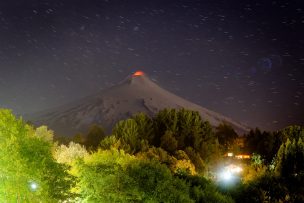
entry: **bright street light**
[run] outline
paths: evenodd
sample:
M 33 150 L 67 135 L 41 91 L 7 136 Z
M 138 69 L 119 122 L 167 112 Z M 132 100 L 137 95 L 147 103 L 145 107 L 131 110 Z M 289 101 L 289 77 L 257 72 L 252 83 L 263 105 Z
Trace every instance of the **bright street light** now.
M 38 188 L 38 184 L 35 182 L 30 182 L 29 186 L 31 191 L 35 192 Z
M 220 176 L 222 177 L 220 178 L 224 180 L 227 181 L 231 180 L 232 176 L 231 172 L 229 171 L 223 171 Z
M 218 176 L 218 180 L 221 181 L 225 182 L 226 183 L 230 183 L 228 184 L 235 182 L 237 180 L 238 180 L 239 175 L 242 171 L 243 169 L 239 166 L 237 166 L 233 164 L 230 165 L 225 167 L 219 172 Z

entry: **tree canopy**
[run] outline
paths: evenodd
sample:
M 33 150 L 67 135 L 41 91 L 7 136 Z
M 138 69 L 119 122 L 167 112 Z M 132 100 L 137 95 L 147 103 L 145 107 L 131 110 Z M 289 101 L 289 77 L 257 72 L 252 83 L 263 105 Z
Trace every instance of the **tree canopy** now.
M 43 201 L 47 200 L 51 202 L 57 200 L 64 199 L 70 195 L 69 190 L 72 185 L 72 178 L 67 172 L 66 166 L 56 162 L 52 155 L 52 150 L 54 146 L 52 141 L 53 133 L 44 126 L 35 129 L 25 123 L 22 119 L 18 119 L 8 110 L 0 109 L 0 157 L 0 201 L 20 201 L 21 199 L 35 201 Z
M 263 132 L 258 129 L 253 130 L 246 135 L 245 145 L 252 154 L 252 160 L 245 165 L 252 170 L 254 175 L 248 180 L 242 179 L 236 186 L 229 188 L 222 187 L 207 173 L 215 170 L 216 163 L 223 160 L 222 156 L 227 149 L 233 145 L 236 135 L 232 128 L 223 124 L 214 129 L 207 121 L 203 121 L 197 112 L 181 109 L 163 109 L 155 117 L 151 118 L 142 113 L 121 121 L 116 124 L 111 135 L 106 136 L 100 126 L 93 125 L 85 136 L 78 136 L 79 143 L 59 144 L 53 140 L 53 132 L 45 126 L 35 127 L 25 123 L 21 118 L 17 118 L 8 110 L 0 109 L 0 202 L 7 202 L 153 202 L 217 202 L 221 203 L 240 202 L 304 202 L 304 189 L 303 185 L 304 177 L 304 128 L 300 126 L 291 126 L 276 132 Z

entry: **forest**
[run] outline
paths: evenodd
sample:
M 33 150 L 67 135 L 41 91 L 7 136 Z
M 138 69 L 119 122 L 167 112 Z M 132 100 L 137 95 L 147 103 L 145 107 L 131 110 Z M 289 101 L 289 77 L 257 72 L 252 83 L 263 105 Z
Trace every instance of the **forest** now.
M 137 114 L 116 124 L 110 135 L 106 134 L 101 125 L 94 125 L 84 134 L 79 133 L 70 138 L 64 137 L 58 137 L 46 126 L 34 126 L 21 118 L 17 117 L 9 109 L 0 109 L 0 202 L 142 202 L 208 202 L 212 203 L 253 202 L 304 202 L 304 127 L 295 125 L 273 132 L 269 132 L 253 129 L 246 134 L 238 136 L 232 127 L 224 123 L 214 128 L 206 121 L 201 118 L 198 112 L 182 109 L 163 109 L 152 118 L 142 113 Z M 239 172 L 221 175 L 222 170 L 229 165 L 239 166 Z M 246 159 L 236 157 L 242 154 L 249 155 Z

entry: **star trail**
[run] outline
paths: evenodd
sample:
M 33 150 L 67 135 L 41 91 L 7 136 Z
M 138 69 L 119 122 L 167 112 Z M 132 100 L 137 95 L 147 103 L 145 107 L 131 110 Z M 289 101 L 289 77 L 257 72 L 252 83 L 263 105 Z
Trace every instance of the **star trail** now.
M 299 1 L 266 1 L 258 0 L 252 1 L 196 0 L 155 1 L 115 0 L 63 1 L 55 0 L 16 0 L 0 2 L 0 107 L 11 108 L 17 115 L 32 113 L 67 103 L 99 91 L 117 83 L 138 70 L 142 70 L 153 80 L 166 89 L 193 102 L 232 118 L 249 126 L 269 130 L 276 130 L 291 124 L 304 124 L 304 5 Z

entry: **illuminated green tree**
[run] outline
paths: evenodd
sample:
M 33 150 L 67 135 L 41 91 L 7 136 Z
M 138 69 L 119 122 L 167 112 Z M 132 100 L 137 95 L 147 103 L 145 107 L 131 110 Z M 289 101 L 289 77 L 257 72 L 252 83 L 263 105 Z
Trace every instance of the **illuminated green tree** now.
M 117 123 L 114 128 L 113 133 L 114 136 L 121 142 L 121 146 L 126 152 L 130 153 L 134 153 L 139 151 L 141 147 L 141 140 L 139 139 L 138 126 L 135 120 L 133 119 L 126 119 L 128 120 L 123 120 Z
M 110 150 L 99 151 L 87 156 L 76 164 L 76 171 L 78 171 L 78 177 L 79 181 L 77 185 L 82 202 L 164 202 L 195 202 L 189 198 L 189 186 L 184 182 L 174 177 L 166 166 L 156 161 L 142 160 L 118 150 L 114 149 Z
M 177 141 L 177 145 L 176 150 L 180 150 L 191 151 L 189 157 L 191 160 L 199 170 L 206 168 L 201 165 L 202 160 L 206 163 L 210 164 L 219 160 L 221 155 L 219 148 L 218 140 L 214 132 L 212 127 L 208 121 L 203 121 L 200 116 L 199 113 L 194 111 L 183 109 L 175 110 L 177 109 L 165 109 L 160 111 L 153 120 L 154 124 L 155 131 L 157 136 L 155 137 L 154 146 L 160 146 L 163 148 L 172 152 L 172 147 L 175 139 Z M 170 132 L 170 136 L 169 137 L 168 132 Z M 172 145 L 169 147 L 168 145 Z
M 173 176 L 170 171 L 166 166 L 159 163 L 155 161 L 144 161 L 140 160 L 138 161 L 134 161 L 127 167 L 126 171 L 129 177 L 131 177 L 134 182 L 134 186 L 141 195 L 142 202 L 166 202 L 187 203 L 194 202 L 189 195 L 189 185 L 184 181 Z
M 88 155 L 88 153 L 84 146 L 80 145 L 80 144 L 72 142 L 70 142 L 68 146 L 64 145 L 56 146 L 54 153 L 54 156 L 57 162 L 60 163 L 64 163 L 70 165 L 78 159 L 81 159 Z
M 195 111 L 192 111 L 184 109 L 180 109 L 178 112 L 178 127 L 179 131 L 178 134 L 177 139 L 179 143 L 180 149 L 184 149 L 184 148 L 189 146 L 194 148 L 196 150 L 200 149 L 200 145 L 203 140 L 203 133 L 204 135 L 203 128 L 203 123 L 204 123 L 201 118 L 199 113 Z
M 253 152 L 251 160 L 251 164 L 256 171 L 257 171 L 263 167 L 263 163 L 264 161 L 261 157 L 261 155 L 254 153 Z
M 66 168 L 64 165 L 56 163 L 52 155 L 53 144 L 52 140 L 53 134 L 46 127 L 42 127 L 35 129 L 23 122 L 22 119 L 16 119 L 14 115 L 8 110 L 0 109 L 0 202 L 18 202 L 25 200 L 32 202 L 50 202 L 62 200 L 69 196 L 69 191 L 71 184 L 71 178 L 66 172 Z
M 147 116 L 147 115 L 143 113 L 140 113 L 133 116 L 133 118 L 137 124 L 137 130 L 139 139 L 143 140 L 147 140 L 150 143 L 152 143 L 154 139 L 155 134 L 154 130 L 153 123 L 152 119 Z
M 108 150 L 102 151 L 100 150 L 90 155 L 83 158 L 85 159 L 77 161 L 74 171 L 75 169 L 77 171 L 78 181 L 77 185 L 78 191 L 83 202 L 122 202 L 133 201 L 138 200 L 139 196 L 136 191 L 132 192 L 132 182 L 129 181 L 129 177 L 125 173 L 126 164 L 128 164 L 131 160 L 136 159 L 132 156 L 124 153 L 124 152 L 116 150 Z M 126 188 L 127 182 L 129 183 L 130 187 Z

